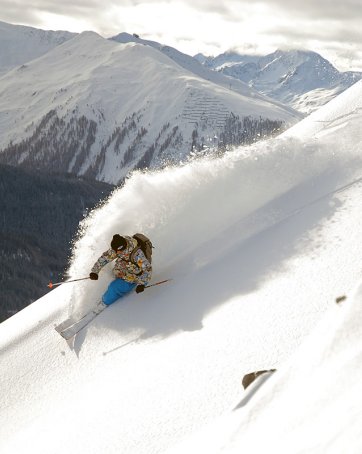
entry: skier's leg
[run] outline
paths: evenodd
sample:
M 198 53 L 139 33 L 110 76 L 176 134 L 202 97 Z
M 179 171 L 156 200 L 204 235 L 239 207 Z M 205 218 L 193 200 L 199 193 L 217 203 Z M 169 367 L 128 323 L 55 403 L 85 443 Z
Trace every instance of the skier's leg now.
M 109 305 L 113 304 L 117 300 L 132 291 L 136 286 L 136 284 L 127 282 L 122 279 L 118 278 L 113 281 L 109 285 L 107 290 L 102 297 L 103 304 Z

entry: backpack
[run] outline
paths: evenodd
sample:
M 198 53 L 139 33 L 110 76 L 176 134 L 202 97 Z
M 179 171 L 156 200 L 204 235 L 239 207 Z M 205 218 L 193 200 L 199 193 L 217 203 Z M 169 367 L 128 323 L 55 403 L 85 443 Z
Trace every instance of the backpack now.
M 145 256 L 150 263 L 152 262 L 152 250 L 153 246 L 151 240 L 146 236 L 140 233 L 138 233 L 132 236 L 137 241 L 138 245 L 134 248 L 130 255 L 130 259 L 133 263 L 134 261 L 134 257 L 138 249 L 142 250 Z

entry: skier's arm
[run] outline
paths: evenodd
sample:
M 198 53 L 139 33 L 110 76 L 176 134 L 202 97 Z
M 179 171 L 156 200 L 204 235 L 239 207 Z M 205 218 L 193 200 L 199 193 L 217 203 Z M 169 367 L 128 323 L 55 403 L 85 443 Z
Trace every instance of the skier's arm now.
M 103 267 L 115 259 L 117 255 L 116 255 L 115 251 L 111 248 L 110 249 L 104 252 L 98 259 L 93 266 L 91 270 L 91 273 L 99 274 L 99 273 Z

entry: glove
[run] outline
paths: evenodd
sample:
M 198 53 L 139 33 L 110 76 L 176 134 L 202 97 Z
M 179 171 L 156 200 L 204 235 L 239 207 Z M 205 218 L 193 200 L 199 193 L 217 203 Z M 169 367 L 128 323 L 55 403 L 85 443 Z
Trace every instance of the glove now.
M 98 280 L 98 274 L 96 273 L 91 272 L 89 276 L 91 280 Z
M 135 290 L 137 294 L 143 292 L 145 288 L 145 286 L 143 285 L 139 285 L 135 288 L 137 289 Z

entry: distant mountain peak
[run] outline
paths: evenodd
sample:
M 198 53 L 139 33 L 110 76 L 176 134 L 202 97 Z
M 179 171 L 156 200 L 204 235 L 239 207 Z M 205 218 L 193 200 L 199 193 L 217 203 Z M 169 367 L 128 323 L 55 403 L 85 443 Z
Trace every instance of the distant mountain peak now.
M 272 53 L 262 56 L 240 55 L 234 52 L 221 54 L 215 58 L 205 57 L 203 61 L 198 57 L 205 66 L 233 77 L 246 83 L 261 93 L 308 114 L 327 102 L 362 78 L 362 73 L 354 72 L 341 73 L 326 59 L 316 52 L 303 49 L 278 49 Z

